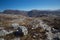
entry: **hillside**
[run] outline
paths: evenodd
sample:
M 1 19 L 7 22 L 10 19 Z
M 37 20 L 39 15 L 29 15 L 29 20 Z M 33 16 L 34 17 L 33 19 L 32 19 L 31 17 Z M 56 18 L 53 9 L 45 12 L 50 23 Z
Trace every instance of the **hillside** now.
M 18 40 L 16 39 L 21 40 L 56 40 L 54 39 L 60 40 L 60 16 L 55 15 L 58 13 L 59 15 L 60 12 L 58 11 L 53 11 L 57 13 L 55 14 L 54 12 L 54 15 L 52 11 L 43 11 L 37 10 L 27 11 L 23 11 L 9 10 L 5 10 L 5 11 L 0 13 L 0 38 L 2 38 L 6 40 Z M 23 33 L 20 34 L 19 33 L 21 32 L 21 28 L 20 30 L 19 27 L 22 28 L 23 32 Z M 15 36 L 16 31 L 18 34 L 16 35 Z M 22 38 L 21 35 L 21 34 L 22 34 Z M 18 35 L 18 37 L 16 36 Z M 53 14 L 50 14 L 51 13 Z M 19 30 L 18 31 L 18 29 L 19 29 Z M 26 34 L 26 32 L 27 32 L 27 33 Z M 24 35 L 25 34 L 27 35 Z
M 13 10 L 4 10 L 4 11 L 0 13 L 5 14 L 14 14 L 19 15 L 23 15 L 31 17 L 38 17 L 51 15 L 56 15 L 60 16 L 60 10 L 51 10 L 53 11 L 45 10 L 37 10 L 25 11 Z

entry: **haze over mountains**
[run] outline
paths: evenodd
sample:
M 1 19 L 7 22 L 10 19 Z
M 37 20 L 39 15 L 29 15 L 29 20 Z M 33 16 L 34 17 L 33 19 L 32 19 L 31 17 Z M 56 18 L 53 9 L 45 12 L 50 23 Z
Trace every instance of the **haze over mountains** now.
M 42 15 L 60 15 L 60 10 L 51 10 L 53 11 L 47 10 L 35 10 L 27 11 L 15 10 L 5 10 L 2 12 L 0 12 L 0 14 L 15 14 L 20 15 L 18 14 L 27 16 L 32 17 L 40 17 Z

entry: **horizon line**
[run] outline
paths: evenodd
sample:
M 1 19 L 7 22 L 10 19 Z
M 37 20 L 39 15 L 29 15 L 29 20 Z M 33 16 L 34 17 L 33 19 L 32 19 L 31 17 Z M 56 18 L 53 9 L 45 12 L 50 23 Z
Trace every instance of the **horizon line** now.
M 28 10 L 18 9 L 6 9 L 2 10 L 0 10 L 0 12 L 3 12 L 5 10 L 13 10 L 23 11 L 27 11 L 36 10 L 47 11 L 51 11 L 60 10 L 60 9 L 32 9 Z

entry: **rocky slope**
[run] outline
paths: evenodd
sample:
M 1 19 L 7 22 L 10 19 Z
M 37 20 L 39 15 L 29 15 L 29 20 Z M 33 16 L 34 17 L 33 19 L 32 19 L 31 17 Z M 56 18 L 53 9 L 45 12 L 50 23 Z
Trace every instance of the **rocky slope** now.
M 1 29 L 0 28 L 0 32 L 2 32 L 2 34 L 7 33 L 5 32 L 9 33 L 10 34 L 8 34 L 3 36 L 0 36 L 0 38 L 4 38 L 6 40 L 17 40 L 15 39 L 20 40 L 56 40 L 54 39 L 59 40 L 60 40 L 60 31 L 53 27 L 53 25 L 49 25 L 48 23 L 49 23 L 54 19 L 52 19 L 48 17 L 49 18 L 43 17 L 45 18 L 39 17 L 35 18 L 37 17 L 27 17 L 22 15 L 10 14 L 0 14 L 0 27 L 4 27 Z M 18 27 L 22 27 L 20 28 L 25 29 L 26 28 L 28 32 L 27 35 L 25 35 L 21 37 L 20 36 L 18 37 L 14 36 L 14 34 L 12 33 L 16 31 L 18 30 L 16 30 L 17 28 Z M 21 30 L 25 33 L 27 31 L 23 30 Z M 1 31 L 1 30 L 5 30 L 6 31 Z M 11 25 L 15 24 L 14 25 L 14 26 Z M 11 33 L 10 33 L 8 32 L 11 32 Z M 50 19 L 52 20 L 49 20 Z M 45 20 L 45 21 L 44 22 L 44 20 Z M 49 21 L 46 21 L 47 20 Z M 56 20 L 55 21 L 56 23 Z M 58 26 L 58 25 L 57 24 L 57 26 Z M 13 28 L 12 29 L 12 27 L 13 27 Z M 13 31 L 13 32 L 12 32 L 11 31 Z M 12 35 L 12 36 L 11 37 L 11 35 Z

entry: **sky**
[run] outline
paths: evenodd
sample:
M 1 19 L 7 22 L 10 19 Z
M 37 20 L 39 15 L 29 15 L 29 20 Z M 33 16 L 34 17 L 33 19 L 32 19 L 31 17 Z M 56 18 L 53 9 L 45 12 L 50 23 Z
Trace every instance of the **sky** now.
M 53 10 L 60 9 L 60 0 L 0 0 L 0 11 L 7 10 L 7 9 L 10 10 L 8 9 L 15 10 L 28 10 L 26 11 L 35 9 L 40 10 Z

